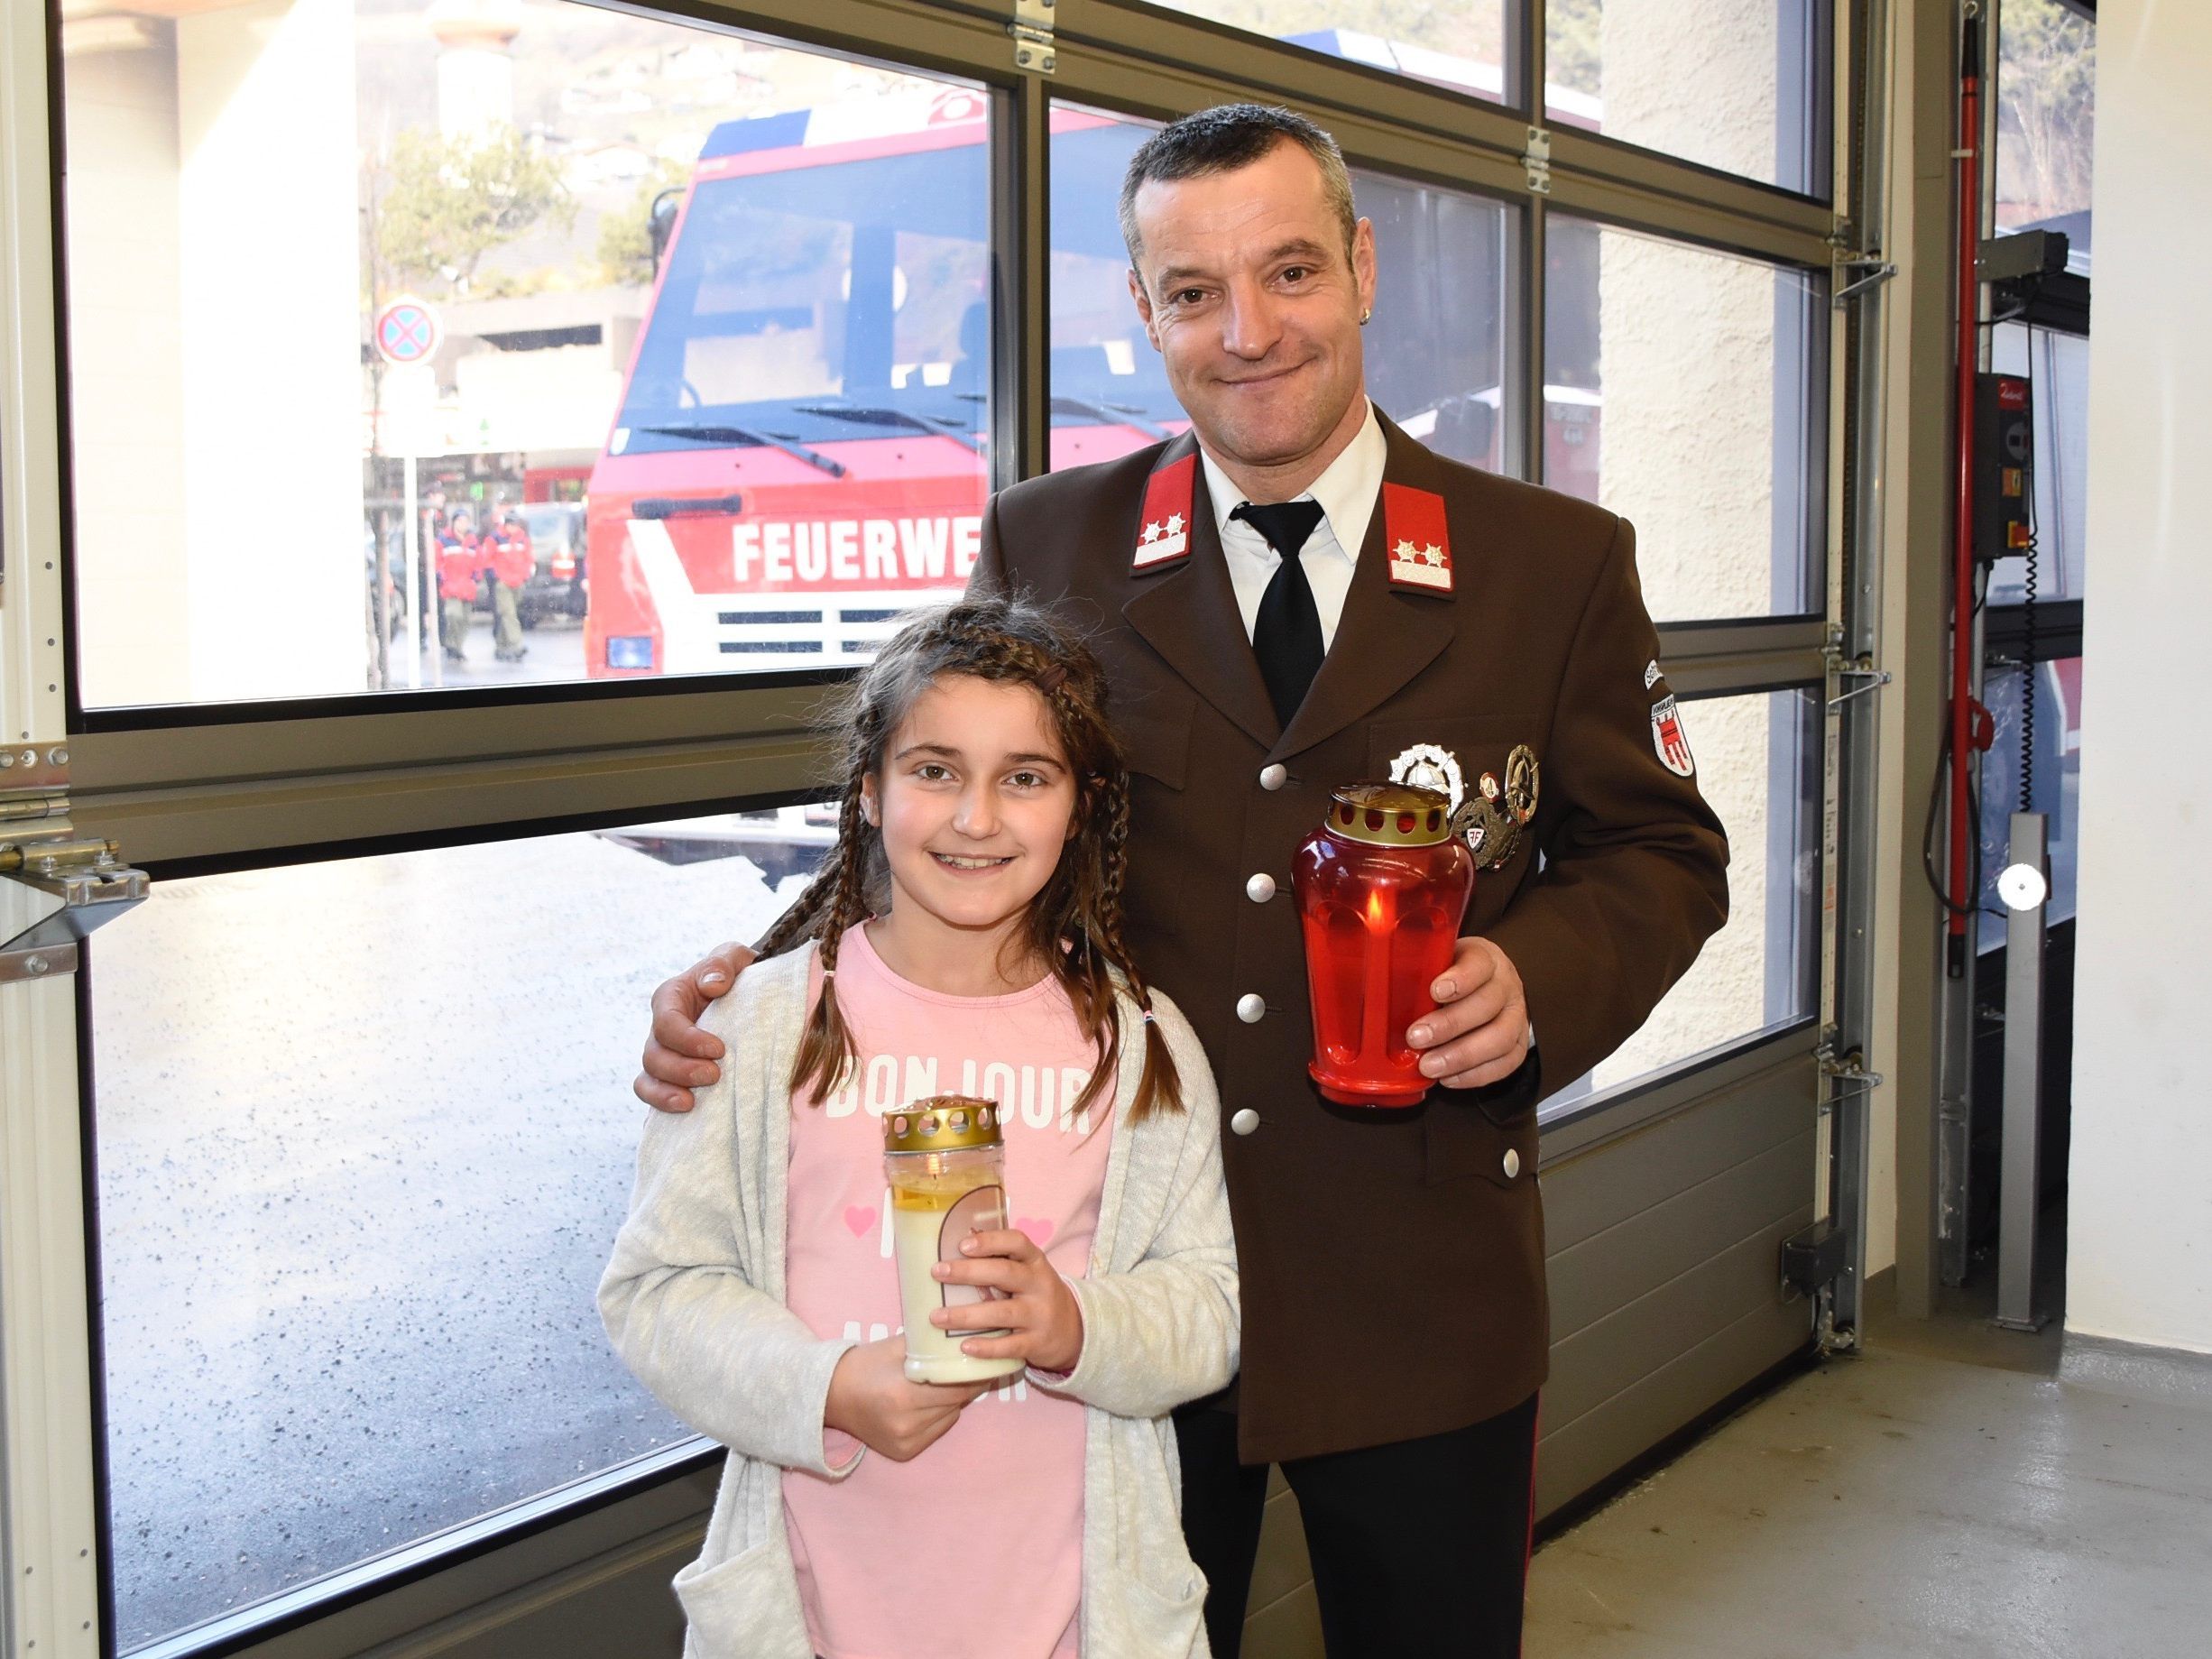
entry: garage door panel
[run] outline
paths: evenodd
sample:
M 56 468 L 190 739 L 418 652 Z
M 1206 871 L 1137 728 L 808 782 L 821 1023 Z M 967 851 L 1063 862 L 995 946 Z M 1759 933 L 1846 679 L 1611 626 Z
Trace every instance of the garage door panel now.
M 1812 1184 L 1816 1143 L 1809 1123 L 1789 1139 L 1548 1258 L 1553 1335 L 1555 1345 L 1744 1238 L 1747 1221 L 1769 1222 L 1802 1212 Z
M 1762 1227 L 1727 1249 L 1553 1346 L 1553 1374 L 1545 1392 L 1545 1418 L 1563 1428 L 1614 1395 L 1633 1387 L 1667 1356 L 1680 1354 L 1749 1313 L 1784 1304 L 1780 1284 L 1779 1259 L 1782 1239 L 1811 1221 L 1811 1204 Z M 1801 1299 L 1786 1304 L 1800 1327 L 1809 1327 L 1808 1304 Z
M 1540 1519 L 1605 1479 L 1725 1399 L 1737 1389 L 1804 1347 L 1810 1332 L 1805 1303 L 1756 1308 L 1570 1422 L 1544 1434 L 1538 1452 L 1537 1513 Z
M 1691 1185 L 1804 1132 L 1812 1119 L 1812 1079 L 1809 1062 L 1780 1067 L 1624 1137 L 1543 1169 L 1547 1247 L 1553 1257 L 1643 1210 L 1664 1203 Z

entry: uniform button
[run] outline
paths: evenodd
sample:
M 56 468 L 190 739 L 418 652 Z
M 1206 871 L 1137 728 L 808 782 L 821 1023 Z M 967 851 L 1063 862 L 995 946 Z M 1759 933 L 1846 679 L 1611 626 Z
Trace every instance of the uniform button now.
M 1258 781 L 1263 789 L 1272 792 L 1281 789 L 1287 781 L 1287 771 L 1286 767 L 1279 763 L 1272 763 L 1264 767 L 1258 774 Z
M 1232 1132 L 1240 1136 L 1249 1136 L 1256 1130 L 1259 1122 L 1258 1115 L 1252 1108 L 1240 1109 L 1230 1117 L 1230 1125 Z
M 1508 1179 L 1517 1177 L 1521 1166 L 1521 1161 L 1516 1148 L 1508 1148 L 1504 1155 L 1502 1166 L 1504 1173 Z
M 1255 903 L 1265 903 L 1272 899 L 1277 889 L 1275 879 L 1267 872 L 1258 872 L 1249 877 L 1245 889 L 1248 898 Z
M 1267 1006 L 1263 998 L 1257 993 L 1247 993 L 1237 1000 L 1236 1013 L 1240 1020 L 1248 1024 L 1257 1023 L 1264 1018 L 1267 1011 Z

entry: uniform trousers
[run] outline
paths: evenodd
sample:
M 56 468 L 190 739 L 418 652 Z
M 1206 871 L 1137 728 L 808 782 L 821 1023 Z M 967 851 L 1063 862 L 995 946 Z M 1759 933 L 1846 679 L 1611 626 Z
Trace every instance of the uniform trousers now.
M 520 589 L 494 577 L 493 587 L 495 655 L 502 660 L 520 659 L 525 650 L 518 604 Z
M 473 608 L 472 601 L 447 596 L 442 600 L 443 641 L 445 650 L 450 655 L 456 657 L 463 655 L 469 631 Z
M 1328 1659 L 1517 1659 L 1532 1522 L 1536 1396 L 1516 1407 L 1461 1429 L 1411 1440 L 1286 1461 L 1281 1466 L 1302 1514 Z M 1215 1659 L 1238 1659 L 1267 1483 L 1267 1467 L 1238 1461 L 1236 1415 L 1213 1406 L 1197 1405 L 1176 1413 L 1185 1538 L 1210 1586 L 1204 1618 Z

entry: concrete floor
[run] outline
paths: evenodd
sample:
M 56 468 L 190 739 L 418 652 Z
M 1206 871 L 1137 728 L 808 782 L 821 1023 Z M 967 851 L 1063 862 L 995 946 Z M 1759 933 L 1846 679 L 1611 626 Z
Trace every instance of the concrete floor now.
M 1787 1659 L 1819 1654 L 1940 1656 L 1943 1659 L 2158 1659 L 2212 1653 L 2212 1389 L 2156 1391 L 2127 1380 L 2060 1381 L 2058 1325 L 2029 1337 L 1990 1329 L 1977 1298 L 1962 1295 L 1929 1323 L 1874 1317 L 1866 1350 L 1799 1378 L 1733 1418 L 1673 1463 L 1538 1553 L 1531 1573 L 1527 1659 Z

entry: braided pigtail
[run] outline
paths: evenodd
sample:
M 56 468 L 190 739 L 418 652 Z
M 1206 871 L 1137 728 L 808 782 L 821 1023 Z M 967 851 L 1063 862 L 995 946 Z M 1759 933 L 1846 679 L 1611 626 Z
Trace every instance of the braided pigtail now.
M 841 848 L 835 848 L 821 862 L 806 888 L 753 946 L 757 956 L 763 958 L 779 954 L 799 941 L 813 937 L 827 912 L 842 875 Z
M 861 784 L 856 777 L 842 806 L 837 844 L 808 893 L 825 884 L 827 893 L 816 935 L 824 975 L 821 994 L 809 1013 L 794 1060 L 790 1086 L 795 1097 L 804 1096 L 817 1105 L 840 1085 L 859 1055 L 836 994 L 835 972 L 843 932 L 865 919 L 870 832 L 862 815 Z
M 1122 973 L 1140 1009 L 1146 1055 L 1138 1092 L 1129 1114 L 1131 1122 L 1141 1121 L 1157 1111 L 1183 1111 L 1180 1074 L 1165 1036 L 1154 1016 L 1150 990 L 1137 968 L 1124 940 L 1123 895 L 1126 879 L 1129 815 L 1129 786 L 1126 772 L 1118 770 L 1105 781 L 1101 802 L 1103 826 L 1099 863 L 1101 894 L 1096 918 L 1104 956 Z
M 1083 1028 L 1092 1035 L 1098 1056 L 1089 1083 L 1073 1105 L 1080 1112 L 1110 1090 L 1118 1075 L 1122 1034 L 1111 960 L 1101 947 L 1097 918 L 1103 895 L 1107 790 L 1122 774 L 1105 714 L 1103 676 L 1086 651 L 1074 673 L 1067 660 L 1033 647 L 1024 652 L 1023 666 L 1046 705 L 1065 749 L 1083 760 L 1078 772 L 1076 833 L 1068 842 L 1048 889 L 1032 912 L 1032 944 L 1052 965 Z

